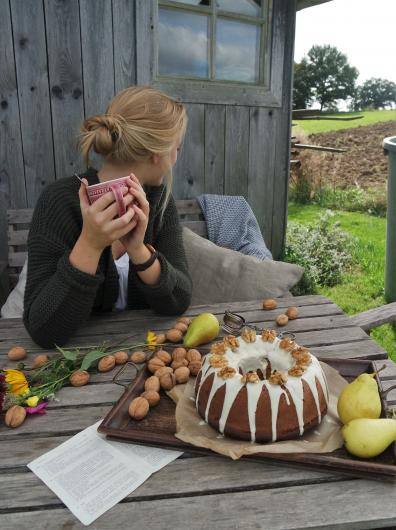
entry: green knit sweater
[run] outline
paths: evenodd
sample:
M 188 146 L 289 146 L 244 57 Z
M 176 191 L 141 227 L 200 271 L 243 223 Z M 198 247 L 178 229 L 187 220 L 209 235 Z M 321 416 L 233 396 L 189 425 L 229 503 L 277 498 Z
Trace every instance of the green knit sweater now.
M 103 251 L 95 275 L 82 272 L 71 265 L 69 255 L 82 230 L 82 220 L 78 195 L 79 183 L 76 177 L 68 177 L 55 182 L 46 187 L 39 199 L 34 212 L 28 239 L 28 267 L 24 303 L 24 324 L 33 340 L 42 347 L 51 347 L 64 344 L 91 314 L 111 311 L 117 299 L 119 290 L 118 277 L 110 246 Z M 140 309 L 149 308 L 158 313 L 168 315 L 182 314 L 190 303 L 192 287 L 182 241 L 182 233 L 174 200 L 172 196 L 165 209 L 162 219 L 159 210 L 165 195 L 164 186 L 144 188 L 150 205 L 150 214 L 144 242 L 152 244 L 159 254 L 161 273 L 158 283 L 151 285 L 144 284 L 130 266 L 128 281 L 128 309 Z M 97 170 L 90 169 L 84 174 L 90 185 L 98 182 Z

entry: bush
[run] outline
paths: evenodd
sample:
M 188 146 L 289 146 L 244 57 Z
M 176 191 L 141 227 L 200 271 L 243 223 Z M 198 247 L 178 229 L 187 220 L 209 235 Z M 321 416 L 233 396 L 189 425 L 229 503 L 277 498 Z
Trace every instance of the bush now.
M 319 220 L 317 224 L 302 225 L 298 223 L 289 223 L 287 230 L 284 257 L 285 261 L 303 266 L 305 271 L 301 281 L 292 291 L 294 295 L 316 293 L 318 286 L 333 286 L 341 282 L 342 274 L 352 265 L 352 248 L 356 240 L 340 229 L 338 223 L 331 224 L 330 219 L 334 214 L 328 210 Z
M 328 186 L 324 186 L 312 193 L 312 198 L 311 202 L 327 208 L 335 208 L 339 210 L 356 211 L 382 217 L 386 217 L 387 205 L 386 190 L 381 188 L 370 190 L 366 190 L 357 185 L 346 188 L 341 188 Z

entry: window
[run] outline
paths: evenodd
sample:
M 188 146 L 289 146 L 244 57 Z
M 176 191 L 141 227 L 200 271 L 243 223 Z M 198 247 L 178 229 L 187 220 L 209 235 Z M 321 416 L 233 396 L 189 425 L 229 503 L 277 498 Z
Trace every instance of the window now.
M 230 83 L 242 85 L 267 86 L 269 74 L 269 0 L 180 0 L 166 1 L 158 0 L 158 58 L 156 78 L 159 82 L 169 80 L 207 81 L 213 83 Z

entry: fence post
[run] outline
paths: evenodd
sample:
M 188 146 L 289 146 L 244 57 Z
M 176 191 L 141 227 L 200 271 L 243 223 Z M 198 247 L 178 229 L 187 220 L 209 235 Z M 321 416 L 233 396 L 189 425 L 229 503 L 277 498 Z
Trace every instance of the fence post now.
M 385 138 L 383 142 L 384 151 L 389 157 L 389 166 L 387 192 L 387 223 L 386 246 L 385 271 L 385 298 L 388 303 L 396 301 L 396 136 Z

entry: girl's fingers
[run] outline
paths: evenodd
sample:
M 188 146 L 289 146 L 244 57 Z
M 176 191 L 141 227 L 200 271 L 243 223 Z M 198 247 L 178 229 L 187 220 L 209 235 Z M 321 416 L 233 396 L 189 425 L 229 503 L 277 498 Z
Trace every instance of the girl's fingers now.
M 109 221 L 115 218 L 118 214 L 118 207 L 116 201 L 109 206 L 102 212 L 104 222 L 105 221 Z M 126 209 L 128 209 L 133 201 L 134 199 L 132 195 L 128 194 L 129 195 L 124 196 L 124 202 Z
M 149 204 L 145 195 L 144 191 L 140 190 L 135 187 L 136 188 L 132 188 L 132 193 L 139 203 L 139 205 L 143 210 L 147 214 L 149 209 Z
M 88 207 L 91 205 L 90 204 L 87 193 L 86 188 L 87 183 L 86 179 L 83 179 L 83 183 L 80 186 L 78 194 L 79 194 L 80 205 L 83 207 Z
M 133 208 L 136 213 L 138 217 L 138 220 L 142 222 L 146 221 L 147 218 L 144 212 L 138 205 L 134 204 L 133 207 Z
M 112 233 L 123 228 L 127 226 L 135 216 L 137 214 L 136 213 L 133 208 L 128 208 L 126 213 L 121 217 L 114 220 L 110 223 Z

